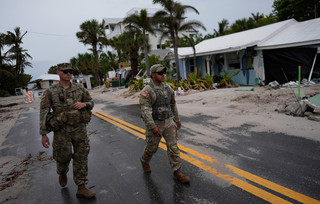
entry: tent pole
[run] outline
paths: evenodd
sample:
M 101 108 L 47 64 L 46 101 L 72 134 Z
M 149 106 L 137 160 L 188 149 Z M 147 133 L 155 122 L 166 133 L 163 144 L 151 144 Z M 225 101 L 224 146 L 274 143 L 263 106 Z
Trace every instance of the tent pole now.
M 301 77 L 301 66 L 299 66 L 298 69 L 298 97 L 300 97 L 300 91 Z
M 315 56 L 311 70 L 309 75 L 308 82 L 310 82 L 312 75 L 314 67 L 316 60 L 318 52 L 316 52 Z

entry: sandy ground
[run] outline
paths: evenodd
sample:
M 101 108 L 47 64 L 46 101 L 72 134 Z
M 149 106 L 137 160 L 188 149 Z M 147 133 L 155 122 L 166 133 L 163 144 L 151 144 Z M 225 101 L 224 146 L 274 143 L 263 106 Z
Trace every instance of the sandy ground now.
M 256 86 L 253 91 L 235 91 L 236 88 L 230 88 L 209 90 L 201 92 L 195 90 L 176 96 L 179 114 L 185 116 L 202 115 L 214 117 L 219 117 L 219 120 L 214 120 L 214 124 L 222 128 L 235 127 L 250 123 L 253 127 L 252 131 L 272 131 L 310 139 L 320 141 L 319 129 L 320 130 L 319 122 L 308 120 L 307 117 L 296 117 L 284 114 L 284 108 L 288 105 L 297 100 L 293 93 L 292 89 L 288 88 L 272 89 Z M 139 93 L 127 97 L 128 89 L 107 89 L 99 88 L 91 91 L 92 97 L 101 100 L 111 100 L 121 104 L 137 104 Z M 320 93 L 320 83 L 313 86 L 300 88 L 305 92 L 306 96 L 314 95 Z M 193 130 L 201 130 L 204 128 L 196 124 L 187 124 L 194 126 Z M 93 111 L 100 111 L 102 107 L 96 105 Z
M 276 132 L 294 136 L 302 137 L 320 142 L 320 127 L 319 122 L 309 120 L 305 117 L 294 117 L 283 113 L 284 107 L 296 100 L 290 88 L 272 89 L 256 86 L 253 91 L 235 91 L 235 88 L 216 89 L 204 91 L 191 91 L 177 96 L 176 99 L 178 106 L 179 114 L 186 117 L 195 115 L 202 116 L 210 116 L 208 122 L 220 128 L 238 127 L 244 124 L 250 124 L 250 131 L 265 132 Z M 38 111 L 40 99 L 36 99 L 34 103 L 25 105 L 23 96 L 11 96 L 13 97 L 0 98 L 0 150 L 8 134 L 22 111 Z M 133 104 L 137 104 L 139 93 L 128 96 L 128 89 L 122 88 L 107 88 L 100 87 L 90 91 L 92 98 L 99 100 L 114 101 L 122 105 Z M 13 174 L 13 170 L 22 174 L 26 170 L 25 166 L 27 161 L 32 159 L 9 157 L 0 157 L 0 185 L 7 183 L 5 180 L 8 176 Z M 218 131 L 212 133 L 212 128 L 199 124 L 182 121 L 183 128 L 195 132 L 200 132 L 205 136 L 191 137 L 199 142 L 216 144 L 223 135 Z M 26 177 L 21 176 L 13 186 L 5 188 L 0 195 L 5 192 L 16 192 L 11 197 L 17 196 L 19 187 L 23 188 L 26 181 Z M 302 88 L 307 96 L 320 93 L 320 84 Z M 96 103 L 93 112 L 101 111 L 104 106 Z M 17 173 L 16 177 L 20 177 Z M 20 171 L 15 170 L 20 168 Z

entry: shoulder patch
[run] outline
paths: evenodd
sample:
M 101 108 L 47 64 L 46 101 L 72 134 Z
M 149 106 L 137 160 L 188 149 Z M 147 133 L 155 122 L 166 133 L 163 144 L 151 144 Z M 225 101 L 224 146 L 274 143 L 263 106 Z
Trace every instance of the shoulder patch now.
M 46 95 L 44 93 L 41 98 L 41 100 L 45 99 L 46 97 Z
M 142 91 L 141 94 L 142 96 L 147 97 L 148 94 L 144 91 Z

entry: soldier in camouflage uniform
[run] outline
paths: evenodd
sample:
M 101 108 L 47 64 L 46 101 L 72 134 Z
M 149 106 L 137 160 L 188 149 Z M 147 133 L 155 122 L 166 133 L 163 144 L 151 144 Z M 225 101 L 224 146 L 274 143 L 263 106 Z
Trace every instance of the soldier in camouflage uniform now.
M 59 182 L 62 188 L 67 184 L 67 173 L 69 169 L 69 164 L 72 157 L 73 161 L 73 177 L 76 185 L 78 186 L 77 197 L 90 198 L 94 197 L 95 193 L 84 186 L 88 183 L 87 177 L 88 171 L 88 156 L 90 148 L 89 143 L 89 139 L 87 135 L 86 125 L 91 120 L 91 110 L 94 104 L 88 91 L 79 84 L 74 84 L 70 82 L 72 76 L 73 70 L 68 63 L 57 64 L 57 73 L 60 79 L 59 83 L 52 86 L 43 93 L 40 106 L 40 133 L 42 136 L 42 145 L 46 148 L 48 148 L 50 144 L 47 134 L 52 131 L 54 132 L 53 145 L 53 158 L 55 159 L 59 176 Z
M 162 137 L 165 139 L 167 147 L 167 153 L 172 170 L 174 171 L 173 178 L 183 183 L 189 182 L 189 177 L 186 176 L 181 172 L 180 151 L 177 145 L 177 132 L 181 127 L 181 123 L 179 119 L 174 92 L 170 86 L 164 82 L 166 68 L 159 64 L 155 64 L 150 69 L 152 79 L 149 84 L 145 86 L 143 90 L 141 91 L 139 103 L 140 103 L 142 116 L 146 126 L 146 146 L 143 154 L 140 159 L 144 172 L 149 173 L 151 170 L 149 163 L 154 153 L 157 151 L 159 143 Z

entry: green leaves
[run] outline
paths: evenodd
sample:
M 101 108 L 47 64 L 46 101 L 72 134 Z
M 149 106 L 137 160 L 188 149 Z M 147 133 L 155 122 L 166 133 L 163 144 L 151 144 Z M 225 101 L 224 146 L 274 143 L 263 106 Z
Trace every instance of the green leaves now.
M 219 88 L 223 88 L 231 86 L 232 80 L 232 78 L 240 73 L 240 71 L 238 71 L 234 73 L 230 74 L 227 72 L 223 71 L 222 79 L 219 83 L 217 87 Z
M 205 74 L 205 78 L 201 78 L 200 73 L 201 72 L 196 69 L 194 73 L 190 73 L 187 78 L 188 79 L 178 81 L 172 80 L 170 78 L 165 82 L 167 83 L 175 90 L 177 90 L 179 86 L 183 91 L 191 90 L 192 89 L 199 90 L 203 91 L 204 90 L 213 88 L 213 84 L 214 80 L 213 79 L 213 75 Z
M 309 0 L 275 0 L 273 4 L 274 12 L 280 21 L 286 20 L 292 18 L 296 19 L 298 21 L 303 21 L 319 17 L 320 13 L 320 3 L 319 1 Z

